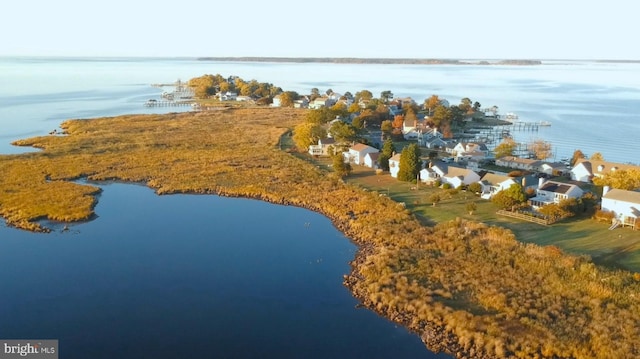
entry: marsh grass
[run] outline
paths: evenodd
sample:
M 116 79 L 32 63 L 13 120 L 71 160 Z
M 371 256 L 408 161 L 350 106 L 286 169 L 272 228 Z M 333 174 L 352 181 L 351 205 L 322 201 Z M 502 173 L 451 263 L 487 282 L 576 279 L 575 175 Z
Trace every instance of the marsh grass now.
M 288 137 L 291 128 L 303 120 L 305 111 L 289 109 L 245 108 L 205 112 L 158 115 L 140 115 L 63 122 L 64 136 L 45 136 L 17 141 L 19 145 L 40 147 L 42 152 L 0 156 L 0 213 L 11 225 L 30 230 L 41 229 L 36 220 L 45 218 L 67 221 L 91 218 L 98 188 L 70 181 L 85 177 L 94 181 L 119 180 L 146 184 L 158 193 L 204 193 L 255 198 L 275 203 L 304 207 L 324 214 L 361 248 L 345 283 L 368 307 L 418 332 L 423 338 L 437 337 L 427 345 L 439 344 L 466 357 L 631 358 L 640 356 L 640 303 L 640 277 L 630 272 L 596 266 L 587 256 L 568 255 L 557 246 L 544 246 L 517 241 L 514 232 L 502 227 L 487 225 L 497 223 L 480 201 L 472 216 L 464 208 L 470 199 L 460 192 L 446 191 L 435 208 L 425 201 L 429 191 L 441 190 L 404 183 L 357 169 L 346 181 L 333 175 L 328 164 L 294 152 Z M 571 235 L 578 239 L 590 229 L 555 226 L 556 235 Z M 612 256 L 636 249 L 620 239 Z M 582 249 L 593 250 L 598 246 L 595 240 L 590 244 L 583 242 Z M 540 233 L 540 227 L 523 230 Z

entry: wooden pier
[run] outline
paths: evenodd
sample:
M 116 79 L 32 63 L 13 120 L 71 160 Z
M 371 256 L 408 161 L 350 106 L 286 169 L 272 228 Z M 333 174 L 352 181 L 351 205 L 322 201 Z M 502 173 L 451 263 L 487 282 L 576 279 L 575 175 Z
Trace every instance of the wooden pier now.
M 192 102 L 175 101 L 155 100 L 149 100 L 143 104 L 146 107 L 168 107 L 187 106 L 192 106 Z

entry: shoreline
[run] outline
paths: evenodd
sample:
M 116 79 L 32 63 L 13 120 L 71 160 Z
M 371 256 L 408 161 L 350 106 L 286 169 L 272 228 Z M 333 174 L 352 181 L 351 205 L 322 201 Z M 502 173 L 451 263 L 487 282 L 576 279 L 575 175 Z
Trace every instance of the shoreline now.
M 188 113 L 161 115 L 137 115 L 64 122 L 63 127 L 70 136 L 44 136 L 22 141 L 22 145 L 41 146 L 44 153 L 0 158 L 7 175 L 0 179 L 0 189 L 12 194 L 15 204 L 4 200 L 2 210 L 15 213 L 25 209 L 25 204 L 39 205 L 50 202 L 58 206 L 44 209 L 61 217 L 70 216 L 69 207 L 58 205 L 61 200 L 78 205 L 86 192 L 87 186 L 64 183 L 65 179 L 87 176 L 92 181 L 114 180 L 143 183 L 159 194 L 193 193 L 245 198 L 308 209 L 324 216 L 358 248 L 343 283 L 363 306 L 419 335 L 428 350 L 469 358 L 538 357 L 544 358 L 581 357 L 570 353 L 592 353 L 596 358 L 605 349 L 613 353 L 640 349 L 633 334 L 640 331 L 633 322 L 618 320 L 602 323 L 595 316 L 607 315 L 614 318 L 637 318 L 640 305 L 629 301 L 640 290 L 630 273 L 610 271 L 597 267 L 584 258 L 568 255 L 556 249 L 524 244 L 517 241 L 509 231 L 462 219 L 440 224 L 433 228 L 423 226 L 412 212 L 388 197 L 352 185 L 281 148 L 280 138 L 306 113 L 294 110 L 239 109 L 215 113 Z M 587 339 L 603 327 L 597 337 L 600 345 L 594 348 Z M 519 311 L 526 305 L 537 315 Z M 559 334 L 566 331 L 574 333 L 569 339 Z M 600 306 L 599 299 L 608 301 L 607 307 Z

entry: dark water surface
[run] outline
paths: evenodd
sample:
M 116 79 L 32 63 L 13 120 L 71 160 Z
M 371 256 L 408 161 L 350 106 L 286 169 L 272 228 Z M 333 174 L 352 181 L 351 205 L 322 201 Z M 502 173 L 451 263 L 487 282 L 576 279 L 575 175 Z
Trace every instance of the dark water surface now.
M 253 200 L 194 195 L 158 196 L 144 186 L 120 184 L 101 185 L 104 191 L 100 197 L 95 220 L 48 234 L 36 234 L 0 226 L 0 337 L 21 339 L 36 338 L 60 339 L 60 358 L 446 358 L 427 351 L 418 337 L 365 309 L 355 309 L 357 302 L 342 284 L 342 276 L 347 273 L 356 248 L 323 216 L 304 209 L 275 205 Z

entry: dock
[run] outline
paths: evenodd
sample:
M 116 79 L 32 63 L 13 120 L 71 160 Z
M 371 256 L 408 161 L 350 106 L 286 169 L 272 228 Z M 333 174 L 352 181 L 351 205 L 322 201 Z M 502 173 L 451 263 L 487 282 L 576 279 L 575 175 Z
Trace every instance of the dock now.
M 149 100 L 144 103 L 145 108 L 146 107 L 168 107 L 187 106 L 192 106 L 192 102 L 179 101 L 157 100 Z

